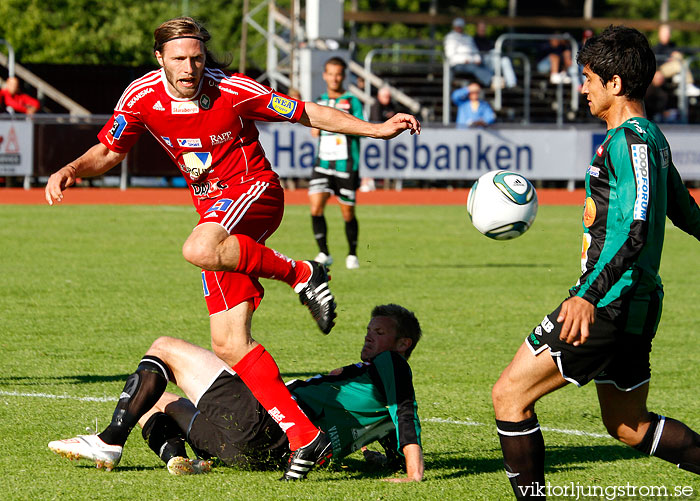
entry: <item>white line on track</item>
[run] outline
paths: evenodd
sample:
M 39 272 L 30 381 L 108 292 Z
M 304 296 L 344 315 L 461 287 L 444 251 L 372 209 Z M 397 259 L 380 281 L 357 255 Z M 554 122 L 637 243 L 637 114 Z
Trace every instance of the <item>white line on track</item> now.
M 30 393 L 11 391 L 4 391 L 0 390 L 0 396 L 30 397 L 54 399 L 64 399 L 94 402 L 114 402 L 118 399 L 109 397 L 79 397 L 68 395 L 59 395 L 44 393 Z M 598 438 L 608 438 L 610 435 L 576 430 L 542 427 L 543 431 L 579 436 Z M 486 426 L 486 424 L 469 420 L 465 421 L 440 418 L 427 418 L 420 421 L 425 422 L 447 424 L 466 426 Z

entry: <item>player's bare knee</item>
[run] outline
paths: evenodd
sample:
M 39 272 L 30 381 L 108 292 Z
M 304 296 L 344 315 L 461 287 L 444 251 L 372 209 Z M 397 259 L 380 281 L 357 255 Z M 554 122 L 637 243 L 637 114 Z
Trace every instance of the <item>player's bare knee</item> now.
M 212 246 L 208 245 L 197 239 L 189 238 L 183 245 L 182 252 L 185 259 L 192 264 L 203 269 L 215 271 L 217 270 L 217 257 L 216 250 Z
M 161 336 L 155 340 L 145 354 L 155 356 L 166 362 L 168 361 L 168 355 L 170 352 L 170 348 L 173 341 L 176 341 L 176 339 L 171 337 L 165 336 Z
M 510 386 L 502 375 L 494 385 L 491 393 L 494 409 L 497 414 L 503 413 L 507 413 L 514 402 L 514 397 L 510 390 Z
M 629 424 L 616 421 L 608 421 L 604 420 L 605 427 L 610 436 L 627 445 L 632 447 L 640 443 L 644 437 L 647 428 L 639 425 L 631 426 Z

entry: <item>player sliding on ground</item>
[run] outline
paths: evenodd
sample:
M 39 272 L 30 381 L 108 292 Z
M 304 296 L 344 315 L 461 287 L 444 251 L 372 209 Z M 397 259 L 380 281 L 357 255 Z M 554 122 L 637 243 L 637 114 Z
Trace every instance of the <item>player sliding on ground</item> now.
M 534 407 L 539 398 L 572 382 L 579 386 L 595 380 L 603 423 L 612 436 L 643 453 L 658 457 L 700 475 L 700 436 L 683 423 L 648 411 L 646 406 L 651 374 L 649 358 L 653 339 L 660 321 L 663 290 L 658 273 L 667 217 L 682 230 L 700 240 L 700 209 L 685 187 L 673 163 L 669 146 L 658 126 L 645 118 L 642 100 L 656 70 L 655 57 L 645 37 L 635 29 L 612 26 L 587 42 L 577 56 L 585 77 L 582 92 L 587 98 L 591 113 L 605 121 L 609 131 L 588 168 L 585 179 L 587 197 L 583 217 L 582 275 L 566 300 L 529 335 L 492 389 L 497 426 L 507 474 L 517 498 L 543 498 L 545 490 L 544 467 L 545 446 Z
M 58 454 L 73 459 L 82 458 L 92 460 L 100 467 L 110 470 L 119 464 L 128 435 L 137 422 L 143 427 L 142 434 L 149 446 L 166 464 L 172 475 L 203 473 L 210 469 L 209 458 L 216 457 L 226 464 L 259 469 L 269 469 L 281 465 L 288 448 L 288 438 L 281 427 L 262 406 L 236 371 L 210 351 L 175 338 L 161 337 L 154 342 L 142 359 L 135 373 L 128 377 L 110 424 L 102 433 L 51 442 L 48 447 Z M 333 457 L 340 458 L 378 439 L 393 465 L 403 453 L 407 475 L 391 481 L 421 481 L 424 469 L 418 416 L 411 371 L 407 361 L 421 336 L 420 326 L 413 313 L 398 305 L 388 304 L 373 309 L 361 353 L 362 362 L 334 370 L 328 375 L 288 383 L 290 390 L 309 417 L 332 438 Z M 293 465 L 290 458 L 283 480 L 304 479 L 314 463 Z M 168 381 L 176 384 L 187 394 L 187 399 L 165 391 Z M 202 459 L 188 459 L 185 447 L 186 440 Z M 331 456 L 329 450 L 319 463 Z
M 413 116 L 400 114 L 381 124 L 371 124 L 335 109 L 295 100 L 243 75 L 227 73 L 207 50 L 208 32 L 195 20 L 184 17 L 165 22 L 154 31 L 154 54 L 161 68 L 134 81 L 125 91 L 117 104 L 112 118 L 98 134 L 99 142 L 81 156 L 52 175 L 46 185 L 45 198 L 50 205 L 63 200 L 63 191 L 81 177 L 99 176 L 121 162 L 143 132 L 149 131 L 166 151 L 186 179 L 200 220 L 183 245 L 183 256 L 191 263 L 202 268 L 202 284 L 210 315 L 212 346 L 216 354 L 234 369 L 260 402 L 287 430 L 290 447 L 301 461 L 314 461 L 325 454 L 331 443 L 303 414 L 283 384 L 275 361 L 251 336 L 251 319 L 264 294 L 259 278 L 280 280 L 291 286 L 309 309 L 322 331 L 327 334 L 334 325 L 335 301 L 328 287 L 327 269 L 319 263 L 293 260 L 263 245 L 281 223 L 284 207 L 283 190 L 259 142 L 255 120 L 298 122 L 306 126 L 341 133 L 389 139 L 406 130 L 419 134 L 421 126 Z

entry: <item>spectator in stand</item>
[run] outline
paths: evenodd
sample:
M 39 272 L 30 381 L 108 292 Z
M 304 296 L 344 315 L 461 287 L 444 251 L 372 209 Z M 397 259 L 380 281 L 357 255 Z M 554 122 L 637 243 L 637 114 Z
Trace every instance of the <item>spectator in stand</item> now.
M 576 68 L 573 64 L 571 49 L 569 43 L 562 39 L 557 37 L 552 37 L 541 48 L 539 61 L 537 65 L 538 72 L 543 73 L 549 73 L 550 77 L 550 83 L 555 84 L 568 84 L 572 83 L 572 79 L 576 74 Z
M 40 110 L 40 104 L 38 100 L 27 94 L 20 92 L 20 83 L 18 78 L 14 77 L 9 77 L 0 91 L 0 102 L 7 112 L 12 114 L 17 113 L 32 115 Z
M 680 83 L 683 64 L 683 54 L 676 49 L 676 44 L 671 41 L 671 27 L 667 24 L 660 24 L 658 32 L 659 43 L 653 47 L 657 60 L 658 67 L 665 79 L 673 81 L 675 83 Z M 700 96 L 700 88 L 694 85 L 693 75 L 690 71 L 686 71 L 686 95 L 693 97 Z
M 482 64 L 482 59 L 478 49 L 472 37 L 464 33 L 465 21 L 461 18 L 455 18 L 452 24 L 452 31 L 445 36 L 444 43 L 444 48 L 445 56 L 454 74 L 467 74 L 471 75 L 479 81 L 482 86 L 489 86 L 494 73 L 488 68 Z
M 375 102 L 370 106 L 370 122 L 383 122 L 389 118 L 393 117 L 398 111 L 392 100 L 391 92 L 389 87 L 385 86 L 378 90 Z
M 657 70 L 654 75 L 653 79 L 645 94 L 644 101 L 647 116 L 657 123 L 668 123 L 676 121 L 678 109 L 669 109 L 670 96 L 665 86 L 665 78 L 661 71 Z
M 453 102 L 457 107 L 457 114 L 456 123 L 458 127 L 485 127 L 494 123 L 496 119 L 496 115 L 491 107 L 482 97 L 482 88 L 478 82 L 472 82 L 468 86 L 456 89 L 451 96 Z
M 495 73 L 497 61 L 497 56 L 493 50 L 495 45 L 492 39 L 486 35 L 487 27 L 483 21 L 479 21 L 476 25 L 476 33 L 473 38 L 479 52 L 483 54 L 483 59 L 485 66 Z M 501 77 L 503 80 L 499 82 L 492 80 L 492 85 L 503 87 L 503 83 L 507 88 L 514 88 L 517 84 L 517 80 L 511 59 L 502 55 L 500 59 Z

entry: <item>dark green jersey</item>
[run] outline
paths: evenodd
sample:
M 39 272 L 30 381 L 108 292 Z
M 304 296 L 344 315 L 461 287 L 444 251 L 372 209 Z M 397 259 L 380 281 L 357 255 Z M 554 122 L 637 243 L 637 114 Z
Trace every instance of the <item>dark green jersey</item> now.
M 605 140 L 596 152 L 585 176 L 586 196 L 583 220 L 582 274 L 578 282 L 571 290 L 572 294 L 582 297 L 598 307 L 609 306 L 615 316 L 624 318 L 628 332 L 637 333 L 656 328 L 663 292 L 658 272 L 663 244 L 666 215 L 679 227 L 700 240 L 700 210 L 684 185 L 672 161 L 670 149 L 665 137 L 654 123 L 644 118 L 632 118 L 606 134 Z
M 333 444 L 334 457 L 339 458 L 347 455 L 367 444 L 390 435 L 399 452 L 408 444 L 421 444 L 420 436 L 421 432 L 412 380 L 412 373 L 406 360 L 395 352 L 383 352 L 369 362 L 346 366 L 339 375 L 320 376 L 304 381 L 294 381 L 287 386 L 312 421 L 327 433 Z
M 360 140 L 358 136 L 338 134 L 325 131 L 321 131 L 318 146 L 316 164 L 316 170 L 323 173 L 333 175 L 337 173 L 348 173 L 357 171 L 359 167 L 360 147 Z M 337 98 L 331 100 L 326 92 L 317 100 L 318 104 L 332 107 L 350 114 L 363 120 L 363 110 L 361 101 L 349 92 L 345 92 Z

